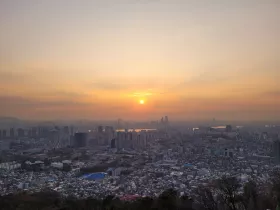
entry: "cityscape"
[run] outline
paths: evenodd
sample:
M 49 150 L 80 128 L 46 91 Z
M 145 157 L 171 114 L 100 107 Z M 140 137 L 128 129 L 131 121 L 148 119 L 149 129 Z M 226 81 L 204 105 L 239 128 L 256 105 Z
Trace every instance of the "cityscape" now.
M 280 210 L 280 0 L 40 0 L 0 0 L 0 210 Z
M 166 190 L 174 188 L 181 196 L 186 195 L 191 197 L 199 187 L 210 183 L 225 176 L 235 176 L 243 185 L 252 180 L 262 184 L 268 182 L 273 171 L 279 169 L 280 159 L 280 125 L 273 125 L 235 126 L 231 125 L 217 126 L 205 126 L 178 128 L 172 125 L 167 115 L 158 120 L 146 123 L 149 129 L 133 128 L 122 129 L 124 122 L 120 120 L 116 121 L 115 125 L 120 127 L 115 128 L 111 125 L 100 125 L 96 126 L 84 125 L 65 125 L 61 126 L 51 125 L 32 125 L 32 127 L 19 127 L 1 128 L 0 140 L 1 162 L 0 166 L 1 174 L 0 191 L 2 196 L 21 191 L 33 193 L 39 192 L 46 188 L 57 192 L 66 197 L 70 196 L 81 199 L 92 197 L 105 198 L 110 195 L 116 196 L 122 200 L 131 200 L 141 197 L 157 197 Z

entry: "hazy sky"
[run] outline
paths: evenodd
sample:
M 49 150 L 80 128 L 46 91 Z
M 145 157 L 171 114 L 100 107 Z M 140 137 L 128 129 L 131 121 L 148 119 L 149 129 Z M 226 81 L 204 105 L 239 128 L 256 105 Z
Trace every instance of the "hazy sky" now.
M 120 117 L 126 119 L 151 119 L 166 115 L 171 119 L 208 119 L 214 117 L 220 119 L 245 120 L 280 119 L 280 0 L 274 0 L 74 0 L 0 0 L 0 116 L 16 116 L 29 119 L 85 118 L 92 119 L 115 119 Z M 146 100 L 144 105 L 139 104 L 140 99 Z

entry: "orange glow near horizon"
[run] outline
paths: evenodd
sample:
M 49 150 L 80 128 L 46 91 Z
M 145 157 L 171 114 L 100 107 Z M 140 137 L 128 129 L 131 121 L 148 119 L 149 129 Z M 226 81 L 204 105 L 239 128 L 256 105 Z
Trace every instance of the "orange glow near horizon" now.
M 280 88 L 279 83 L 280 73 L 279 44 L 280 24 L 278 24 L 280 10 L 279 1 L 250 0 L 246 1 L 227 1 L 219 0 L 220 4 L 214 4 L 210 1 L 206 1 L 202 4 L 198 1 L 184 1 L 180 0 L 164 1 L 132 1 L 101 0 L 85 1 L 72 1 L 66 4 L 53 0 L 43 1 L 39 4 L 29 1 L 16 0 L 17 3 L 2 0 L 0 4 L 0 96 L 0 116 L 13 116 L 25 119 L 110 119 L 153 120 L 167 115 L 173 120 L 196 119 L 253 120 L 280 119 Z

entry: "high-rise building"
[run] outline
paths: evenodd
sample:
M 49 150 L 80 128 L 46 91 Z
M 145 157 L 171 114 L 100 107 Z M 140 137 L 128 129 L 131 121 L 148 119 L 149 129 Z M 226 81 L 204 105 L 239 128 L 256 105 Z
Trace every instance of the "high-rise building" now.
M 85 147 L 87 144 L 87 133 L 78 132 L 80 133 L 75 133 L 74 138 L 73 146 L 76 147 Z
M 2 139 L 8 138 L 7 137 L 7 131 L 6 130 L 2 130 Z
M 98 133 L 103 133 L 103 126 L 98 126 Z
M 124 139 L 123 134 L 123 132 L 117 132 L 116 137 L 116 147 L 119 149 L 123 148 L 122 144 L 123 146 L 123 140 L 124 142 L 123 137 Z
M 105 144 L 108 145 L 110 141 L 114 138 L 114 128 L 111 126 L 106 126 L 105 129 L 105 135 L 104 136 L 105 140 Z
M 106 142 L 107 139 L 105 137 L 105 133 L 103 129 L 103 125 L 102 127 L 101 125 L 97 127 L 97 132 L 95 132 L 96 137 L 97 141 L 97 144 L 100 145 L 108 145 L 108 141 Z
M 37 127 L 33 127 L 31 131 L 32 133 L 32 137 L 35 138 L 37 137 Z
M 43 128 L 42 127 L 38 127 L 38 135 L 39 137 L 43 137 Z
M 45 138 L 49 135 L 49 131 L 50 131 L 49 127 L 43 127 L 42 130 L 42 137 L 46 137 Z
M 56 129 L 52 129 L 51 131 L 50 129 L 49 136 L 49 140 L 52 148 L 59 148 L 60 146 L 60 138 L 59 131 Z
M 10 128 L 10 138 L 14 138 L 15 137 L 15 133 L 14 128 Z
M 17 132 L 18 137 L 24 137 L 24 129 L 20 128 L 19 129 L 18 127 Z
M 279 139 L 278 139 L 274 141 L 273 144 L 273 152 L 274 158 L 276 163 L 280 163 L 280 143 Z
M 162 128 L 166 129 L 168 127 L 169 123 L 169 121 L 168 116 L 164 116 L 166 117 L 162 117 L 160 121 L 160 128 Z
M 226 132 L 232 132 L 232 126 L 230 125 L 226 125 L 226 130 L 225 128 Z
M 70 133 L 69 127 L 68 126 L 64 126 L 63 131 L 64 133 L 69 135 Z
M 114 128 L 111 126 L 105 126 L 105 132 L 114 132 Z
M 168 118 L 168 116 L 165 116 L 165 124 L 168 124 L 169 123 Z
M 116 139 L 115 138 L 111 140 L 111 148 L 116 148 Z
M 139 133 L 138 133 L 134 131 L 130 132 L 117 132 L 116 137 L 116 147 L 119 149 L 125 149 L 130 148 L 137 149 L 141 149 L 145 148 L 147 144 L 147 140 L 148 136 L 146 131 L 142 131 Z
M 75 127 L 71 126 L 70 131 L 70 135 L 73 136 L 74 136 L 74 128 Z
M 28 134 L 28 137 L 32 138 L 32 129 L 28 129 L 27 134 L 28 132 L 27 136 Z
M 147 143 L 147 136 L 146 132 L 140 132 L 139 137 L 140 135 L 140 139 L 138 140 L 140 140 L 139 144 L 140 148 L 145 148 Z
M 126 135 L 126 146 L 129 148 L 133 148 L 132 133 L 133 132 L 127 132 Z
M 62 130 L 60 132 L 60 139 L 61 145 L 62 147 L 66 147 L 70 145 L 70 131 L 68 126 L 64 126 Z
M 116 137 L 117 143 L 117 147 L 118 149 L 127 148 L 129 147 L 128 141 L 128 137 L 126 132 L 118 132 L 117 135 L 117 139 Z
M 137 149 L 138 147 L 137 141 L 138 139 L 138 133 L 134 131 L 132 132 L 131 133 L 132 143 L 132 147 L 133 149 Z

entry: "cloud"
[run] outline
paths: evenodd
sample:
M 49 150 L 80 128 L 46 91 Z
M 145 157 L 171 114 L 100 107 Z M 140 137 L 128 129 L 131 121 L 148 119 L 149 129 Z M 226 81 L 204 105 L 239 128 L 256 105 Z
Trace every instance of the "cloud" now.
M 230 75 L 226 75 L 221 73 L 210 71 L 206 72 L 204 72 L 199 75 L 195 77 L 193 77 L 188 80 L 181 85 L 197 85 L 208 84 L 219 83 L 229 81 L 231 77 Z
M 40 91 L 40 96 L 47 99 L 48 98 L 66 99 L 69 100 L 75 100 L 80 101 L 78 100 L 84 99 L 89 97 L 89 95 L 83 92 L 79 92 L 63 91 L 57 90 L 55 91 L 50 91 L 52 92 L 44 91 Z
M 114 90 L 118 90 L 127 89 L 129 86 L 128 85 L 120 84 L 109 82 L 94 82 L 89 85 L 89 87 L 93 89 L 106 90 L 110 91 Z
M 277 90 L 273 91 L 271 91 L 265 92 L 263 94 L 264 96 L 273 97 L 278 97 L 276 98 L 280 97 L 280 89 L 279 91 Z
M 0 96 L 0 100 L 1 102 L 0 107 L 6 106 L 9 105 L 16 105 L 14 104 L 21 105 L 29 105 L 33 102 L 31 100 L 23 97 L 17 96 Z
M 133 97 L 148 97 L 153 95 L 153 93 L 151 92 L 137 92 L 130 95 Z
M 35 98 L 30 98 L 18 96 L 5 96 L 1 95 L 0 98 L 1 103 L 0 104 L 0 109 L 7 109 L 5 110 L 14 109 L 19 109 L 25 108 L 32 109 L 37 108 L 35 109 L 54 108 L 74 106 L 82 107 L 85 106 L 93 106 L 93 103 L 90 103 L 72 99 L 67 99 L 47 100 L 42 100 Z
M 140 77 L 136 77 L 138 78 L 132 77 L 127 77 L 129 78 L 123 77 L 118 77 L 117 79 L 113 78 L 114 79 L 109 78 L 109 79 L 100 79 L 96 81 L 92 82 L 87 85 L 87 88 L 100 90 L 113 91 L 118 91 L 122 90 L 127 91 L 127 90 L 134 91 L 132 90 L 139 91 L 147 90 L 147 91 L 161 88 L 164 86 L 170 86 L 161 82 L 163 81 L 157 81 L 150 79 L 152 78 Z
M 7 84 L 14 83 L 18 83 L 23 81 L 27 79 L 26 74 L 19 73 L 13 72 L 1 71 L 0 69 L 0 82 L 3 83 Z
M 157 101 L 154 105 L 155 110 L 169 111 L 175 113 L 187 114 L 194 115 L 197 113 L 221 115 L 225 115 L 231 113 L 239 114 L 241 115 L 245 113 L 254 113 L 257 117 L 258 113 L 273 112 L 279 111 L 279 106 L 280 102 L 274 103 L 270 101 L 262 100 L 258 97 L 243 97 L 228 98 L 224 97 L 216 98 L 210 97 L 212 98 L 194 97 L 189 98 L 185 97 L 182 97 L 171 103 L 169 103 L 165 100 Z

